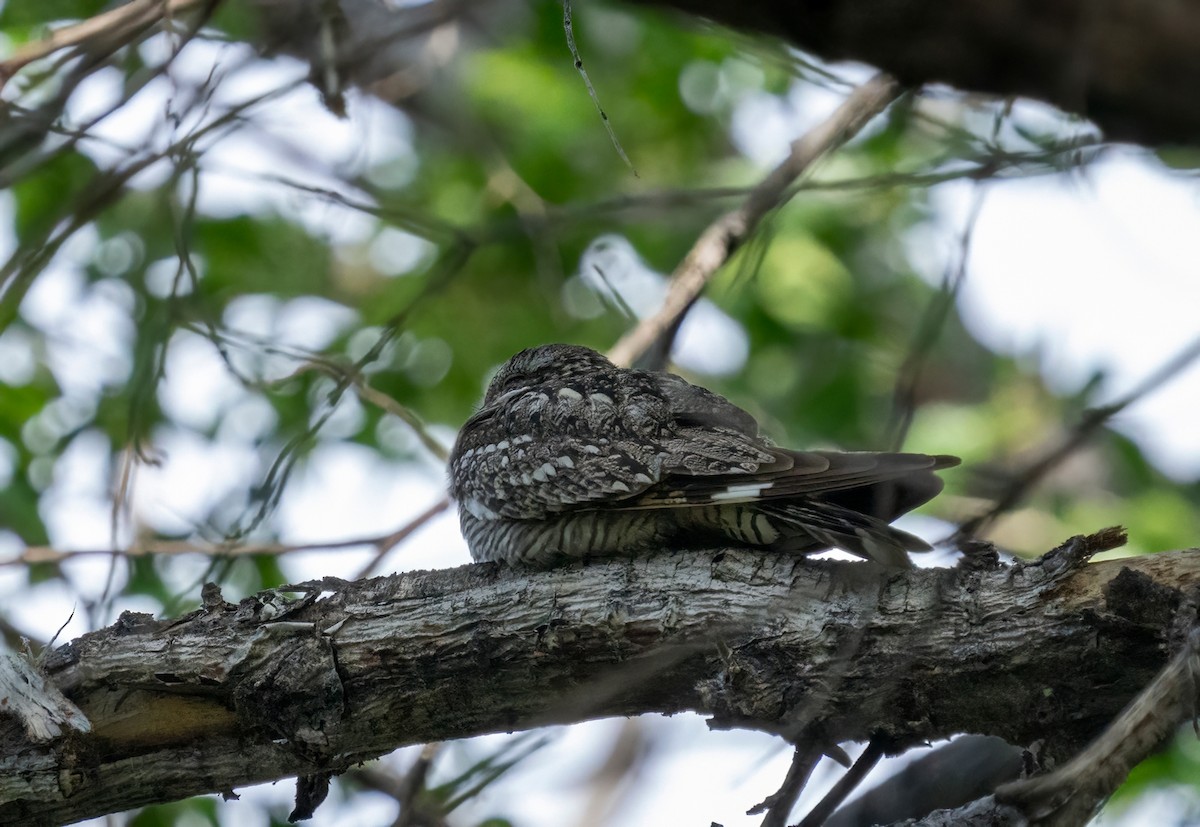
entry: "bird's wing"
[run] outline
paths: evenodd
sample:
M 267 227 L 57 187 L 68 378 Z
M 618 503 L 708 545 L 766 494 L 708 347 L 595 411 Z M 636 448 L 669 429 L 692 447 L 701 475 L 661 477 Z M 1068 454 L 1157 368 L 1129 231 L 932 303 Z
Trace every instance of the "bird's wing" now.
M 904 453 L 797 451 L 773 449 L 778 458 L 774 464 L 764 464 L 753 473 L 724 474 L 719 471 L 710 472 L 667 459 L 664 464 L 672 472 L 658 484 L 629 505 L 635 507 L 662 507 L 741 503 L 802 497 L 817 497 L 930 474 L 934 471 L 958 465 L 957 457 Z
M 782 450 L 758 436 L 758 425 L 751 415 L 721 396 L 671 374 L 653 374 L 659 394 L 666 403 L 675 429 L 673 437 L 664 441 L 663 475 L 660 483 L 623 505 L 642 508 L 726 504 L 816 496 L 863 489 L 894 481 L 904 481 L 907 488 L 927 493 L 919 499 L 924 501 L 940 490 L 941 484 L 930 472 L 958 464 L 957 458 L 906 453 L 858 453 Z M 757 459 L 753 465 L 727 460 L 726 452 L 737 454 L 748 444 L 758 451 L 773 454 L 773 460 Z
M 792 460 L 754 437 L 734 431 L 697 429 L 686 436 L 667 435 L 650 439 L 626 422 L 604 416 L 573 416 L 568 433 L 561 433 L 559 426 L 532 434 L 509 433 L 503 439 L 471 438 L 475 434 L 495 433 L 497 429 L 479 428 L 476 421 L 463 428 L 467 439 L 458 446 L 451 460 L 451 480 L 461 480 L 454 493 L 464 508 L 479 519 L 544 519 L 554 514 L 581 508 L 620 508 L 661 483 L 665 477 L 681 474 L 732 477 L 757 473 L 791 464 Z M 457 474 L 458 463 L 472 462 L 473 474 Z M 482 412 L 479 416 L 502 416 L 502 412 Z
M 464 507 L 480 519 L 543 519 L 552 514 L 591 504 L 600 505 L 634 496 L 655 482 L 654 459 L 642 445 L 583 440 L 573 437 L 549 437 L 537 441 L 521 436 L 514 436 L 495 443 L 469 448 L 462 458 L 477 462 L 476 472 L 470 485 L 455 493 Z

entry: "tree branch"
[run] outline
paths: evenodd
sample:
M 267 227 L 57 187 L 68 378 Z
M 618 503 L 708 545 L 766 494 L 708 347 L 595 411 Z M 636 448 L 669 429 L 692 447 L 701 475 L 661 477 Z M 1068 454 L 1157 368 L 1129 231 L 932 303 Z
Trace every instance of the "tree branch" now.
M 1195 144 L 1200 130 L 1200 107 L 1194 106 L 1194 91 L 1200 83 L 1200 7 L 1189 3 L 1144 3 L 1137 0 L 1112 0 L 1102 3 L 1074 0 L 1045 4 L 999 2 L 947 3 L 930 0 L 833 0 L 821 3 L 772 0 L 631 0 L 636 4 L 666 6 L 729 26 L 776 36 L 828 60 L 857 60 L 880 68 L 910 87 L 942 82 L 963 91 L 1036 98 L 1095 121 L 1110 140 L 1131 141 L 1153 146 L 1174 143 Z
M 130 42 L 148 27 L 173 16 L 190 10 L 207 0 L 133 0 L 78 23 L 66 25 L 50 32 L 45 38 L 18 46 L 10 57 L 0 62 L 0 88 L 21 69 L 33 62 L 67 48 L 83 45 L 94 45 L 111 51 Z
M 1185 613 L 1191 628 L 1180 650 L 1152 681 L 1093 743 L 1055 772 L 1000 785 L 996 792 L 958 808 L 938 811 L 908 825 L 912 827 L 946 827 L 968 825 L 983 827 L 1026 827 L 1032 823 L 1044 827 L 1072 827 L 1088 823 L 1135 765 L 1157 752 L 1174 732 L 1181 721 L 1190 717 L 1199 736 L 1200 728 L 1196 723 L 1197 679 L 1200 675 L 1200 627 L 1195 625 L 1195 603 Z
M 1179 723 L 1189 717 L 1195 722 L 1197 695 L 1197 679 L 1200 675 L 1200 627 L 1193 627 L 1181 650 L 1150 684 L 1094 742 L 1060 769 L 1048 775 L 1008 783 L 996 791 L 997 801 L 1018 805 L 1046 825 L 1070 825 L 1087 822 L 1123 781 L 1133 767 L 1153 754 L 1173 735 Z
M 277 592 L 262 592 L 232 607 L 210 587 L 203 609 L 171 621 L 126 612 L 114 626 L 84 636 L 50 653 L 43 671 L 50 682 L 85 714 L 91 725 L 48 741 L 29 739 L 18 720 L 0 713 L 0 824 L 58 823 L 294 775 L 319 778 L 405 745 L 603 717 L 693 710 L 709 715 L 715 728 L 744 727 L 782 734 L 794 742 L 831 744 L 883 735 L 897 748 L 966 731 L 994 734 L 1021 745 L 1043 738 L 1045 755 L 1062 763 L 1087 743 L 1167 663 L 1167 630 L 1181 602 L 1179 589 L 1200 577 L 1200 549 L 1083 566 L 1110 537 L 1073 540 L 1033 564 L 988 571 L 930 569 L 891 573 L 863 564 L 810 561 L 738 551 L 670 555 L 531 573 L 485 564 L 348 583 L 331 578 L 295 588 L 304 597 L 286 603 Z
M 657 340 L 673 328 L 690 308 L 709 281 L 751 234 L 769 212 L 789 200 L 788 188 L 817 161 L 855 135 L 897 97 L 900 90 L 894 80 L 884 75 L 877 75 L 855 89 L 828 118 L 791 143 L 788 156 L 751 191 L 743 204 L 720 217 L 706 228 L 674 271 L 667 294 L 659 310 L 644 319 L 613 346 L 607 355 L 616 365 L 629 366 Z M 669 340 L 660 360 L 665 362 L 670 350 Z

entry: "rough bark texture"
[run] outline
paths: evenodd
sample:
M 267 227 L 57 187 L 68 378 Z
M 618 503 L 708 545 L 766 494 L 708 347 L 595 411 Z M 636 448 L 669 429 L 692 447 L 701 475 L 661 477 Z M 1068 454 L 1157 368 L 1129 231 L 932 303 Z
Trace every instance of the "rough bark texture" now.
M 29 738 L 17 717 L 0 714 L 0 824 L 57 823 L 292 775 L 315 779 L 404 745 L 606 716 L 695 710 L 711 715 L 716 727 L 744 727 L 833 742 L 887 734 L 896 748 L 965 731 L 995 734 L 1020 745 L 1043 739 L 1043 755 L 1060 762 L 1087 743 L 1168 661 L 1168 634 L 1184 587 L 1199 580 L 1200 550 L 1080 566 L 1077 545 L 1067 545 L 1036 564 L 990 571 L 936 569 L 884 574 L 870 565 L 810 562 L 738 552 L 709 555 L 673 555 L 527 574 L 490 564 L 347 583 L 329 580 L 290 604 L 267 592 L 232 607 L 210 590 L 203 610 L 172 621 L 127 613 L 115 625 L 58 648 L 45 662 L 43 673 L 92 723 L 50 741 Z
M 1200 85 L 1200 4 L 1167 0 L 1146 3 L 1139 0 L 1053 0 L 1047 3 L 1024 0 L 821 0 L 739 0 L 630 0 L 639 4 L 667 6 L 730 26 L 777 36 L 824 58 L 857 60 L 885 70 L 909 86 L 941 81 L 965 92 L 1028 96 L 1094 120 L 1110 139 L 1157 145 L 1174 143 L 1195 144 L 1200 136 L 1200 107 L 1195 105 L 1195 91 Z

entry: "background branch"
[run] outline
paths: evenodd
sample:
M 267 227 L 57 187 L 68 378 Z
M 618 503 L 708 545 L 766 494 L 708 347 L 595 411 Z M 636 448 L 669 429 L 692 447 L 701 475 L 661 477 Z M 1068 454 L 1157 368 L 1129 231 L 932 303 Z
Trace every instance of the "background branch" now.
M 853 91 L 829 118 L 793 142 L 788 157 L 774 169 L 751 191 L 742 205 L 720 217 L 706 228 L 673 273 L 668 292 L 660 309 L 643 320 L 612 347 L 608 355 L 615 364 L 628 367 L 657 340 L 673 329 L 715 273 L 750 236 L 767 214 L 787 200 L 789 187 L 819 159 L 858 133 L 866 123 L 885 109 L 899 93 L 898 85 L 886 75 L 878 75 Z M 667 353 L 663 352 L 659 361 L 665 361 Z
M 1170 3 L 1148 6 L 1135 0 L 1115 0 L 1101 4 L 1078 0 L 1036 7 L 1012 2 L 949 5 L 931 0 L 912 0 L 902 3 L 845 0 L 823 3 L 787 3 L 776 0 L 748 0 L 734 4 L 720 0 L 631 0 L 637 4 L 669 7 L 732 27 L 776 36 L 827 60 L 857 60 L 887 71 L 908 87 L 934 82 L 1002 97 L 1020 95 L 1046 101 L 1096 122 L 1111 139 L 1156 145 L 1194 142 L 1200 128 L 1200 108 L 1194 106 L 1193 91 L 1200 82 L 1200 52 L 1193 47 L 1200 34 L 1200 9 L 1191 4 Z

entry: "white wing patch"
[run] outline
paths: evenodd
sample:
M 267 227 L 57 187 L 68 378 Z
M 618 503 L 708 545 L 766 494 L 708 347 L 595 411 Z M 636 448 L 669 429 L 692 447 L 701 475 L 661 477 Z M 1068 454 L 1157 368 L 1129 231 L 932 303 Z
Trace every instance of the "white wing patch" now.
M 755 483 L 742 483 L 730 485 L 722 491 L 711 496 L 712 502 L 727 501 L 742 501 L 759 497 L 763 491 L 773 487 L 775 482 L 759 482 Z

